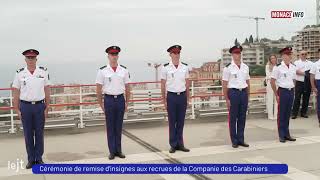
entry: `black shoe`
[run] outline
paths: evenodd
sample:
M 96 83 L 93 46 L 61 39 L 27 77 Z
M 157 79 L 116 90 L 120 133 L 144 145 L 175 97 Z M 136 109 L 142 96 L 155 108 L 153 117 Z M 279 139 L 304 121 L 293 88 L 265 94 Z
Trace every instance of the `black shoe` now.
M 36 163 L 34 164 L 44 164 L 43 160 L 38 160 L 34 162 Z
M 189 152 L 190 150 L 183 146 L 181 146 L 176 150 L 179 150 L 185 152 Z
M 109 160 L 113 160 L 115 158 L 115 154 L 112 153 L 108 156 Z
M 171 147 L 169 151 L 169 153 L 175 153 L 176 149 L 172 147 Z
M 285 137 L 285 140 L 292 141 L 296 141 L 296 139 L 291 137 L 290 135 L 289 137 Z
M 239 143 L 239 146 L 248 147 L 249 147 L 249 144 L 248 144 L 244 142 L 245 143 Z
M 293 114 L 292 119 L 296 119 L 297 117 L 298 116 L 294 115 Z
M 118 156 L 120 158 L 125 158 L 125 155 L 121 152 L 119 153 L 117 153 L 116 156 Z
M 232 144 L 233 149 L 234 148 L 238 148 L 240 146 L 237 144 Z
M 26 169 L 31 169 L 32 167 L 35 163 L 36 162 L 28 162 L 26 166 Z
M 282 143 L 285 143 L 287 141 L 284 139 L 280 139 L 278 140 Z
M 304 115 L 306 114 L 302 115 L 301 116 L 301 117 L 306 118 L 308 118 L 308 115 Z

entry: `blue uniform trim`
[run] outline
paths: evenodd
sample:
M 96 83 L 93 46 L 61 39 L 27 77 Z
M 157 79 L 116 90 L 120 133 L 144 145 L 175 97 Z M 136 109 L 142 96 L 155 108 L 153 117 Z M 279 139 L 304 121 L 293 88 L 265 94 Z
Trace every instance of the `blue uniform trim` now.
M 127 67 L 123 65 L 119 65 L 122 67 L 126 69 L 127 69 Z
M 108 66 L 106 65 L 101 67 L 100 66 L 100 70 L 102 70 Z
M 19 73 L 25 69 L 23 68 L 20 69 L 15 72 Z
M 40 66 L 39 68 L 45 71 L 47 71 L 47 68 Z

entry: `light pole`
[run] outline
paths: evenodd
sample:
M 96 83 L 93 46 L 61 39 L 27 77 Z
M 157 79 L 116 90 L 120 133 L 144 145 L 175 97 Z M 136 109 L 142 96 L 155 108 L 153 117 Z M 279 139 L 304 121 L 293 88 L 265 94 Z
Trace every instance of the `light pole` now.
M 148 66 L 151 67 L 155 68 L 155 80 L 156 82 L 159 81 L 158 74 L 159 76 L 159 68 L 161 65 L 161 63 L 148 63 Z M 156 84 L 156 88 L 159 88 L 159 84 L 157 82 Z

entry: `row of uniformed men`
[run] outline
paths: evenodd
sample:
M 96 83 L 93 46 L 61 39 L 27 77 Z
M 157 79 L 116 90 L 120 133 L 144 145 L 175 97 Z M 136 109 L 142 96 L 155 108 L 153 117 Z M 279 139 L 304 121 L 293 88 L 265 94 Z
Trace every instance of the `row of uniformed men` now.
M 306 59 L 307 55 L 307 51 L 301 51 L 300 54 L 300 59 L 294 62 L 294 66 L 295 65 L 297 70 L 296 73 L 295 96 L 295 97 L 292 110 L 292 119 L 296 119 L 297 117 L 300 106 L 301 96 L 303 96 L 302 98 L 301 117 L 308 118 L 307 112 L 308 110 L 310 94 L 311 94 L 312 90 L 316 96 L 318 102 L 320 97 L 318 94 L 319 93 L 320 81 L 320 58 L 318 61 L 314 62 L 310 61 Z M 320 128 L 320 103 L 318 103 L 317 104 L 317 113 L 319 125 Z M 318 52 L 320 56 L 320 49 L 318 49 Z
M 27 66 L 17 71 L 13 84 L 14 94 L 14 107 L 19 117 L 22 121 L 28 158 L 27 168 L 31 168 L 35 164 L 43 164 L 42 156 L 44 151 L 43 132 L 45 121 L 45 117 L 47 117 L 50 98 L 49 88 L 50 82 L 49 74 L 46 68 L 37 66 L 37 57 L 39 54 L 38 50 L 31 49 L 23 52 Z M 114 159 L 116 155 L 121 158 L 125 158 L 121 146 L 121 136 L 124 113 L 127 109 L 128 104 L 127 101 L 130 97 L 129 88 L 130 76 L 126 67 L 118 64 L 119 52 L 122 50 L 117 46 L 112 46 L 106 49 L 109 61 L 107 65 L 100 68 L 96 78 L 98 102 L 106 116 L 107 137 L 108 141 L 109 154 L 108 159 Z M 177 150 L 188 152 L 189 150 L 184 146 L 183 131 L 186 111 L 189 100 L 189 68 L 187 64 L 180 61 L 180 54 L 182 47 L 179 45 L 175 45 L 168 48 L 167 51 L 171 57 L 171 61 L 163 66 L 161 73 L 161 90 L 165 106 L 168 112 L 170 153 L 174 153 Z M 233 46 L 229 51 L 232 55 L 233 60 L 223 71 L 223 90 L 229 112 L 229 128 L 232 145 L 236 149 L 239 145 L 246 147 L 250 146 L 244 140 L 244 134 L 246 115 L 248 104 L 250 87 L 249 80 L 250 79 L 248 66 L 241 62 L 242 46 Z M 279 97 L 280 111 L 278 121 L 279 137 L 281 142 L 285 142 L 285 140 L 295 140 L 290 136 L 288 128 L 289 124 L 289 116 L 292 103 L 294 80 L 295 76 L 294 67 L 290 62 L 291 58 L 291 48 L 285 48 L 281 52 L 284 61 L 274 69 L 272 76 L 275 94 Z M 319 68 L 314 72 L 316 76 L 315 78 L 320 80 L 320 61 Z M 277 92 L 275 82 L 279 88 Z
M 28 157 L 27 169 L 31 168 L 35 164 L 40 164 L 44 163 L 42 158 L 44 151 L 43 131 L 45 122 L 45 118 L 48 114 L 48 110 L 50 99 L 50 90 L 49 92 L 50 79 L 49 74 L 46 68 L 37 66 L 37 57 L 40 53 L 34 49 L 29 49 L 22 53 L 25 57 L 26 67 L 19 69 L 17 72 L 12 85 L 14 97 L 14 108 L 22 122 L 25 139 L 26 149 Z M 106 49 L 109 61 L 106 66 L 101 67 L 98 72 L 96 79 L 97 89 L 96 88 L 98 102 L 106 116 L 106 123 L 109 154 L 108 159 L 114 159 L 116 155 L 121 158 L 126 158 L 122 152 L 121 143 L 122 126 L 124 113 L 127 109 L 128 104 L 126 100 L 130 99 L 130 93 L 128 84 L 130 81 L 130 76 L 126 67 L 117 63 L 121 49 L 117 46 L 111 46 Z M 189 69 L 187 64 L 180 61 L 180 52 L 182 48 L 180 45 L 174 45 L 167 49 L 172 60 L 168 63 L 164 64 L 161 74 L 161 87 L 165 105 L 168 111 L 169 127 L 169 131 L 170 154 L 178 150 L 186 152 L 190 150 L 184 147 L 183 138 L 183 131 L 186 108 L 189 100 Z

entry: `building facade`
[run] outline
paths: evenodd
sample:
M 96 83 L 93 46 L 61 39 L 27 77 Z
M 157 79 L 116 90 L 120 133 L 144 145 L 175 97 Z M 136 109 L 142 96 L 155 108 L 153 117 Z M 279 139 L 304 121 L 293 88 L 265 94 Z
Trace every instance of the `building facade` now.
M 281 38 L 277 40 L 273 40 L 266 38 L 261 38 L 259 42 L 257 41 L 253 41 L 253 39 L 251 35 L 248 41 L 248 37 L 241 45 L 243 47 L 242 56 L 242 61 L 246 64 L 250 66 L 261 65 L 265 65 L 267 61 L 269 56 L 272 54 L 278 55 L 279 50 L 285 47 L 289 46 L 293 46 L 293 41 L 287 40 L 282 37 Z M 222 49 L 221 67 L 225 67 L 226 65 L 230 63 L 232 58 L 230 53 L 229 52 L 229 48 Z M 235 43 L 238 43 L 236 39 Z M 281 61 L 281 59 L 278 60 Z
M 192 70 L 190 72 L 190 78 L 193 79 L 201 79 L 218 78 L 216 79 L 220 78 L 220 62 L 216 61 L 217 62 L 208 62 L 204 63 L 201 67 L 197 68 L 192 68 Z
M 297 56 L 299 52 L 299 51 L 304 50 L 308 52 L 308 59 L 315 61 L 319 59 L 320 59 L 318 50 L 320 49 L 320 25 L 311 25 L 313 26 L 308 25 L 300 31 L 298 31 L 296 36 L 293 37 L 294 45 L 294 52 Z
M 264 48 L 260 46 L 260 45 L 256 43 L 251 43 L 253 44 L 242 44 L 243 49 L 242 54 L 242 61 L 246 64 L 250 66 L 253 65 L 263 65 L 264 63 Z M 221 66 L 224 67 L 231 62 L 232 58 L 230 53 L 229 52 L 229 48 L 224 48 L 222 51 Z

